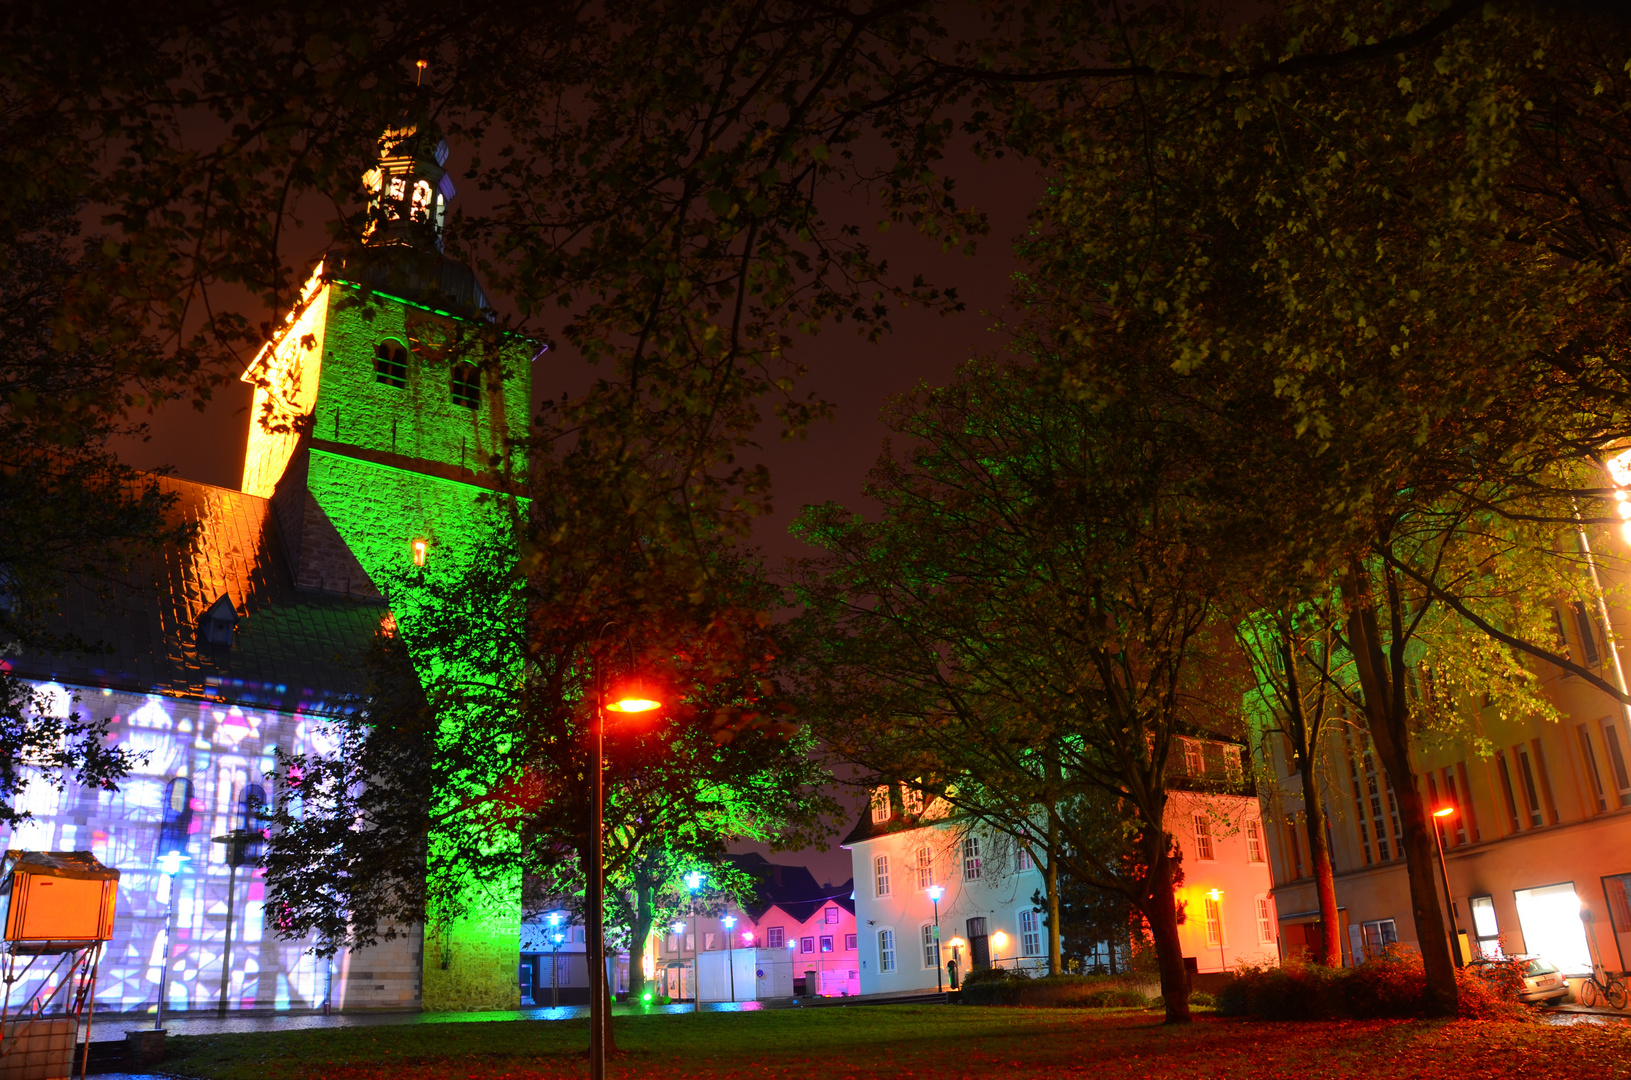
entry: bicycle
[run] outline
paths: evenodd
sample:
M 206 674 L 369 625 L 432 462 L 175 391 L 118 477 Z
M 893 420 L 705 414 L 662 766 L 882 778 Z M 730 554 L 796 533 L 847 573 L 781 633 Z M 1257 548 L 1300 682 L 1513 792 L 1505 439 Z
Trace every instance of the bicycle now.
M 1594 1007 L 1605 1003 L 1617 1010 L 1624 1010 L 1631 997 L 1631 991 L 1622 977 L 1609 972 L 1600 964 L 1594 964 L 1591 977 L 1580 982 L 1575 995 L 1580 1004 L 1589 1007 Z

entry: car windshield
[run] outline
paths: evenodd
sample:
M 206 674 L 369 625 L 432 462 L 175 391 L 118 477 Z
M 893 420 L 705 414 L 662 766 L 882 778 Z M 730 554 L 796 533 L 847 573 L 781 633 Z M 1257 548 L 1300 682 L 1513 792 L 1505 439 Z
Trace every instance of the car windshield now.
M 1530 977 L 1557 973 L 1558 968 L 1541 959 L 1531 959 L 1524 964 L 1523 974 Z

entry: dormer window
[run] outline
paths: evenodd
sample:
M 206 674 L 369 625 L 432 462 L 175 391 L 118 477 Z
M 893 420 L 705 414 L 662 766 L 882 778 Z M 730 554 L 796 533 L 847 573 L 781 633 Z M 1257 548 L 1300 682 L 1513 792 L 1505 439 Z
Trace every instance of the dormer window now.
M 204 614 L 200 621 L 200 635 L 206 645 L 230 648 L 234 642 L 234 633 L 237 616 L 236 610 L 227 595 L 223 594 Z
M 407 351 L 404 345 L 387 339 L 376 346 L 376 382 L 397 388 L 406 388 L 408 383 Z
M 1183 745 L 1186 774 L 1192 777 L 1202 777 L 1206 772 L 1202 748 L 1199 743 L 1193 740 L 1184 739 Z
M 472 409 L 478 408 L 481 383 L 480 370 L 472 366 L 460 365 L 452 368 L 451 385 L 451 395 L 454 403 Z

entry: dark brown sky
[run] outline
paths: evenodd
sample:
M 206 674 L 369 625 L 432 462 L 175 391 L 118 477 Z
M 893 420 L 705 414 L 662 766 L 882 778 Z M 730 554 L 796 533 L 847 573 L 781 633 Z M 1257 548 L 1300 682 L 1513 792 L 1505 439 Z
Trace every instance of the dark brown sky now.
M 762 457 L 773 473 L 775 513 L 761 522 L 754 537 L 773 569 L 789 558 L 812 553 L 787 534 L 787 526 L 803 505 L 832 500 L 859 507 L 859 492 L 886 434 L 878 415 L 887 398 L 921 383 L 945 383 L 959 363 L 975 355 L 1003 350 L 1005 339 L 991 328 L 1003 309 L 1016 263 L 1012 248 L 1042 187 L 1030 165 L 1008 161 L 981 163 L 966 155 L 949 162 L 957 171 L 960 197 L 987 212 L 993 229 L 974 257 L 941 253 L 933 242 L 899 227 L 874 241 L 903 280 L 921 272 L 936 285 L 956 287 L 967 305 L 963 312 L 946 316 L 918 308 L 899 311 L 892 319 L 894 330 L 877 344 L 866 343 L 845 324 L 799 343 L 797 357 L 810 368 L 805 387 L 837 405 L 833 420 L 816 424 L 804 440 L 767 442 Z M 232 488 L 239 487 L 252 388 L 233 382 L 201 413 L 184 404 L 167 407 L 152 417 L 150 440 L 121 447 L 125 460 L 139 469 L 170 465 L 181 478 Z M 541 357 L 534 370 L 535 397 L 553 396 L 582 380 L 579 359 L 558 351 Z M 773 856 L 777 861 L 806 863 L 819 881 L 841 882 L 850 876 L 848 853 L 835 848 L 825 853 L 813 850 Z M 458 176 L 457 147 L 449 167 Z M 837 791 L 842 801 L 855 802 L 846 790 Z M 847 831 L 851 822 L 844 822 L 833 839 Z

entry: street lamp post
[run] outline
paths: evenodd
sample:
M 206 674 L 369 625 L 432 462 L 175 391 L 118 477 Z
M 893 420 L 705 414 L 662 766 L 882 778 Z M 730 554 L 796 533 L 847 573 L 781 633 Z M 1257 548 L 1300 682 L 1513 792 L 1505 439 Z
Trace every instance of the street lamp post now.
M 558 1009 L 559 1005 L 558 990 L 558 952 L 562 937 L 558 929 L 562 918 L 559 913 L 551 913 L 548 917 L 548 923 L 551 929 L 552 951 L 551 983 L 552 991 L 552 1009 Z
M 1220 971 L 1226 972 L 1224 932 L 1224 924 L 1221 907 L 1222 890 L 1213 887 L 1207 894 L 1208 898 L 1212 900 L 1217 908 L 1218 941 L 1220 953 Z
M 705 879 L 705 875 L 696 871 L 691 871 L 684 878 L 691 901 L 693 936 L 693 977 L 694 1013 L 700 1013 L 700 959 L 701 939 L 696 895 Z
M 944 993 L 944 985 L 942 973 L 940 937 L 940 928 L 938 916 L 938 901 L 944 893 L 943 886 L 933 885 L 926 890 L 934 906 L 934 940 L 935 966 L 937 977 L 937 993 Z
M 1446 806 L 1433 811 L 1435 835 L 1447 910 L 1450 922 L 1452 951 L 1456 968 L 1464 967 L 1464 963 L 1460 946 L 1458 925 L 1449 884 L 1442 837 L 1442 824 L 1444 820 L 1454 816 L 1458 812 L 1454 806 Z
M 590 970 L 590 1080 L 604 1080 L 607 1030 L 610 1024 L 605 956 L 604 915 L 603 816 L 604 808 L 604 743 L 605 713 L 609 711 L 628 714 L 644 713 L 658 708 L 660 703 L 634 686 L 612 703 L 606 700 L 603 663 L 595 662 L 597 712 L 594 738 L 591 744 L 591 810 L 590 837 L 592 870 L 586 889 L 586 952 Z
M 163 1031 L 165 1002 L 167 991 L 168 976 L 171 960 L 173 929 L 175 880 L 188 856 L 178 851 L 170 851 L 161 856 L 158 862 L 166 884 L 163 898 L 166 905 L 164 932 L 164 943 L 155 1026 L 155 1030 Z
M 727 962 L 730 975 L 730 991 L 732 1004 L 736 1002 L 734 983 L 734 938 L 733 929 L 736 922 L 735 916 L 727 915 L 723 917 L 722 922 L 726 929 L 728 958 Z

